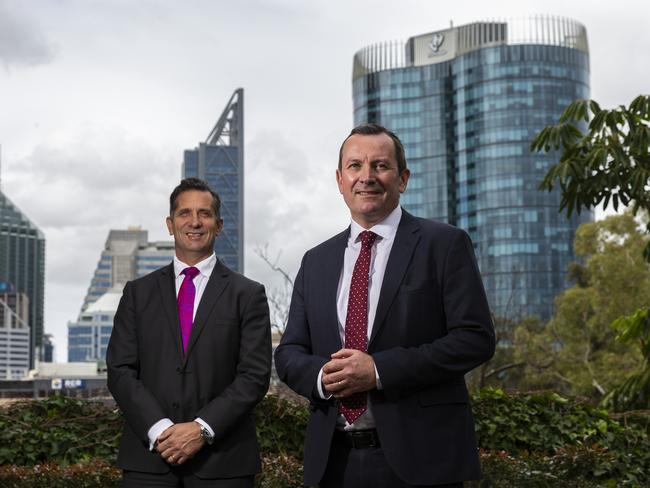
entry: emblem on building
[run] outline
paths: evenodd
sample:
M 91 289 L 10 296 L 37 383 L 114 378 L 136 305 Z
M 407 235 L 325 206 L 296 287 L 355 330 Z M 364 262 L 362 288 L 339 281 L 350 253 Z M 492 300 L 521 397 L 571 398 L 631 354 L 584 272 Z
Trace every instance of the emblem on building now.
M 444 34 L 438 33 L 433 34 L 430 42 L 428 46 L 430 50 L 429 56 L 437 56 L 446 54 L 448 52 L 445 50 L 440 49 L 444 42 L 445 38 Z

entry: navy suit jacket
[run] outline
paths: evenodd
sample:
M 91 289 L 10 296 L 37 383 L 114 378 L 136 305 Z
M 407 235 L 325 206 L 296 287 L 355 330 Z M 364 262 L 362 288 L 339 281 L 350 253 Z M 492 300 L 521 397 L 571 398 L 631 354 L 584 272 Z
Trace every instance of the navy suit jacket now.
M 493 356 L 495 345 L 494 332 L 487 301 L 469 236 L 462 230 L 449 225 L 414 217 L 404 210 L 387 264 L 368 348 L 373 357 L 383 389 L 370 391 L 369 396 L 380 442 L 388 463 L 400 478 L 411 484 L 439 484 L 479 478 L 480 472 L 473 420 L 463 375 Z M 337 320 L 336 295 L 350 228 L 305 253 L 296 279 L 287 327 L 275 354 L 275 364 L 280 378 L 294 390 L 309 399 L 311 414 L 306 432 L 304 458 L 305 483 L 312 486 L 321 480 L 326 467 L 338 409 L 338 400 L 321 400 L 316 390 L 317 374 L 333 353 L 342 347 Z
M 265 395 L 269 384 L 271 361 L 270 327 L 268 306 L 263 286 L 236 273 L 217 261 L 199 304 L 185 355 L 182 348 L 176 298 L 174 270 L 172 264 L 126 284 L 116 315 L 107 353 L 108 386 L 125 417 L 117 462 L 119 467 L 128 470 L 157 473 L 167 472 L 170 468 L 157 452 L 150 452 L 147 432 L 154 423 L 166 417 L 175 422 L 187 422 L 199 417 L 208 423 L 215 432 L 214 444 L 204 446 L 186 465 L 198 476 L 204 478 L 226 478 L 253 475 L 261 469 L 252 409 Z

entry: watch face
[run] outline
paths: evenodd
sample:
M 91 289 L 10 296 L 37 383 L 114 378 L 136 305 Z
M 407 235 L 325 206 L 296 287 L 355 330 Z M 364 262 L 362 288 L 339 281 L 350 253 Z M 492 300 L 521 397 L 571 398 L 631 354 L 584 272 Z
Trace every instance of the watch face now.
M 213 440 L 213 438 L 210 434 L 208 430 L 203 426 L 201 426 L 201 437 L 209 444 L 211 444 Z

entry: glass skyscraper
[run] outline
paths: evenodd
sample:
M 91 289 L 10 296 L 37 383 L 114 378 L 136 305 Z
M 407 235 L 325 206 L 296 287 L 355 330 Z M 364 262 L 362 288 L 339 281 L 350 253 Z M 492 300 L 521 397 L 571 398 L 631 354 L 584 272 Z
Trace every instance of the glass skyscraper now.
M 567 266 L 574 258 L 572 246 L 574 232 L 579 224 L 594 219 L 590 212 L 569 219 L 558 213 L 560 192 L 542 193 L 537 188 L 545 173 L 556 161 L 557 155 L 530 154 L 530 141 L 546 125 L 555 122 L 565 107 L 575 99 L 589 98 L 589 55 L 586 28 L 571 19 L 544 16 L 514 20 L 477 22 L 410 38 L 407 42 L 385 42 L 364 48 L 354 55 L 353 74 L 354 123 L 375 122 L 392 129 L 403 140 L 412 175 L 402 199 L 403 206 L 415 215 L 447 222 L 467 230 L 472 238 L 492 309 L 496 315 L 515 319 L 532 314 L 547 320 L 552 313 L 554 297 L 568 286 L 566 278 Z
M 225 223 L 222 231 L 215 241 L 215 253 L 230 269 L 240 272 L 244 271 L 244 221 L 243 184 L 244 164 L 243 89 L 239 88 L 235 91 L 205 142 L 194 149 L 185 151 L 182 169 L 182 178 L 197 177 L 205 180 L 212 189 L 218 193 L 221 199 L 221 216 Z
M 35 354 L 39 353 L 42 343 L 44 327 L 44 286 L 45 264 L 45 236 L 0 190 L 0 281 L 11 284 L 16 292 L 25 294 L 29 301 L 29 325 L 31 332 L 29 336 L 30 341 L 29 348 L 30 357 L 29 362 L 30 367 L 34 366 Z

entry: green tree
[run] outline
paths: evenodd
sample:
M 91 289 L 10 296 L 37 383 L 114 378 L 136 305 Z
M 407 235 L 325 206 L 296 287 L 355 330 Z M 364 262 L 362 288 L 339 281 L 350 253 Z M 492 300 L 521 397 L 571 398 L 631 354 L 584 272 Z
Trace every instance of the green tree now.
M 650 213 L 650 95 L 640 95 L 633 100 L 628 107 L 622 105 L 614 109 L 602 109 L 594 100 L 579 100 L 570 104 L 560 117 L 559 123 L 545 128 L 536 136 L 531 145 L 532 152 L 560 150 L 560 160 L 547 173 L 540 185 L 540 189 L 552 191 L 557 182 L 561 190 L 560 211 L 565 210 L 569 216 L 575 211 L 579 213 L 583 209 L 593 208 L 601 202 L 606 209 L 611 204 L 616 211 L 621 203 L 626 206 L 631 203 L 635 214 L 640 208 Z M 650 261 L 650 242 L 645 249 L 645 258 Z M 645 230 L 650 233 L 650 222 Z
M 613 326 L 619 333 L 617 340 L 626 343 L 634 343 L 639 346 L 643 359 L 641 366 L 622 383 L 615 387 L 603 400 L 603 406 L 619 411 L 625 411 L 635 409 L 650 409 L 650 317 L 647 309 L 643 310 L 639 309 L 632 316 L 622 317 L 613 322 Z
M 632 206 L 632 212 L 636 215 L 640 208 L 650 216 L 650 95 L 640 95 L 633 100 L 628 107 L 622 105 L 611 110 L 602 109 L 594 100 L 579 100 L 570 104 L 561 116 L 558 124 L 545 127 L 530 144 L 533 151 L 542 151 L 560 150 L 560 161 L 549 170 L 540 185 L 540 189 L 551 191 L 557 182 L 560 186 L 562 198 L 559 211 L 566 210 L 567 214 L 601 204 L 606 208 L 611 204 L 617 211 L 620 204 Z M 640 369 L 627 379 L 608 395 L 605 401 L 608 405 L 622 408 L 650 404 L 650 347 L 646 345 L 650 340 L 647 322 L 647 299 L 634 314 L 627 318 L 623 317 L 614 324 L 618 334 L 618 344 L 633 343 L 641 349 L 644 359 Z M 650 263 L 650 241 L 647 241 L 642 252 L 646 261 Z M 650 220 L 645 218 L 645 231 L 650 234 Z M 632 276 L 628 281 L 635 283 Z
M 576 255 L 586 264 L 573 266 L 573 274 L 579 278 L 576 284 L 557 297 L 555 315 L 545 327 L 532 327 L 528 324 L 520 325 L 515 332 L 515 361 L 525 362 L 525 375 L 520 384 L 519 388 L 553 388 L 562 392 L 600 399 L 618 385 L 623 377 L 637 371 L 644 361 L 638 342 L 630 343 L 615 340 L 618 332 L 610 324 L 619 317 L 629 315 L 647 303 L 650 295 L 650 267 L 642 258 L 642 251 L 648 240 L 630 211 L 622 215 L 611 216 L 601 221 L 584 224 L 577 231 L 574 244 Z

